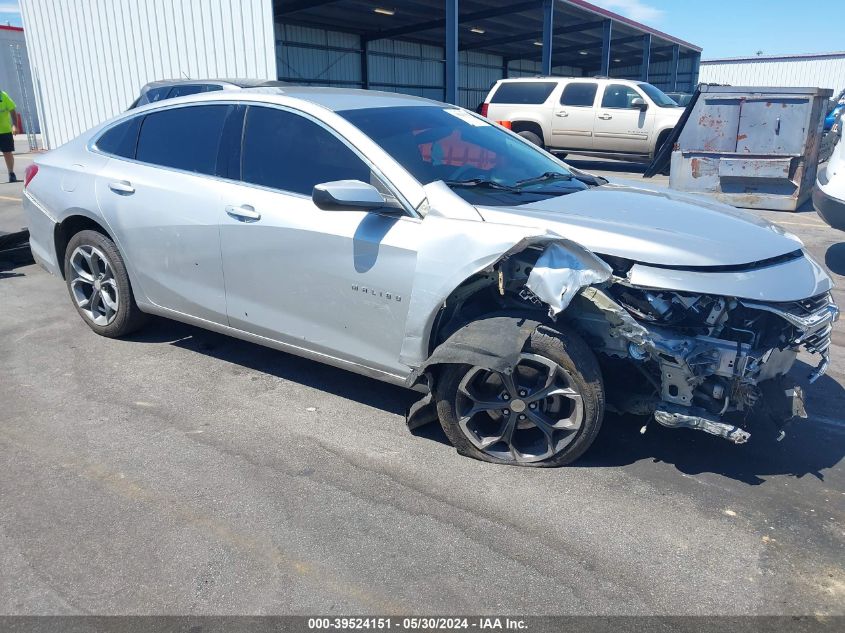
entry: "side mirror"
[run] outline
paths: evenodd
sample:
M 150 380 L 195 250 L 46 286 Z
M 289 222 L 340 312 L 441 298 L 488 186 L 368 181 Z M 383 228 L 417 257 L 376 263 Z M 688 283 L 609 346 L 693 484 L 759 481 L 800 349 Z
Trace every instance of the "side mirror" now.
M 342 180 L 323 183 L 314 186 L 312 193 L 312 200 L 319 209 L 330 211 L 349 211 L 364 210 L 369 211 L 389 209 L 403 210 L 402 206 L 394 199 L 387 199 L 373 186 L 358 180 Z
M 638 109 L 642 111 L 646 111 L 648 109 L 648 105 L 643 98 L 638 97 L 633 99 L 630 104 L 630 107 Z

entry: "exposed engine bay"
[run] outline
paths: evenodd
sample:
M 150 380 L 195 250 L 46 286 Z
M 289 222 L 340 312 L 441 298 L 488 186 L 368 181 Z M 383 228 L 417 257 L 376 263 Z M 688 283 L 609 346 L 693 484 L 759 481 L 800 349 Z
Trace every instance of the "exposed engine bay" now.
M 832 328 L 840 313 L 829 292 L 792 302 L 762 302 L 739 298 L 632 286 L 625 275 L 628 264 L 607 256 L 601 260 L 614 273 L 602 276 L 599 268 L 594 267 L 594 278 L 577 269 L 568 279 L 563 278 L 565 303 L 556 305 L 553 297 L 542 296 L 543 286 L 533 279 L 545 260 L 561 257 L 535 247 L 508 256 L 456 292 L 441 315 L 445 320 L 460 320 L 456 315 L 489 312 L 491 296 L 499 309 L 527 308 L 546 309 L 550 318 L 578 332 L 597 355 L 605 375 L 608 410 L 651 417 L 663 426 L 698 429 L 739 444 L 748 441 L 751 428 L 763 421 L 781 437 L 784 424 L 796 417 L 806 417 L 801 388 L 788 375 L 801 349 L 818 356 L 818 363 L 809 376 L 810 383 L 822 376 L 828 367 Z

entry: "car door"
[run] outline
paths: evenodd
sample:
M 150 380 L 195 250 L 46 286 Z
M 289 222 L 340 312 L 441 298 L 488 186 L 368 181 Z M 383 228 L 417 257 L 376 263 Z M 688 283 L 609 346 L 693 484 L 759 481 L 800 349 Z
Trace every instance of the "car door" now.
M 552 146 L 556 148 L 590 150 L 594 145 L 593 131 L 595 115 L 594 107 L 598 85 L 596 81 L 570 81 L 564 86 L 559 100 L 554 106 L 552 120 Z
M 137 284 L 148 299 L 159 306 L 185 314 L 219 323 L 226 323 L 219 229 L 224 181 L 217 178 L 220 146 L 225 120 L 236 111 L 236 106 L 217 104 L 167 108 L 136 117 L 138 131 L 131 158 L 114 155 L 97 177 L 95 187 L 99 206 L 112 231 Z
M 594 130 L 594 149 L 605 151 L 645 154 L 649 154 L 649 137 L 652 131 L 654 115 L 653 111 L 642 110 L 631 103 L 636 99 L 641 99 L 648 103 L 643 94 L 630 85 L 610 83 L 605 86 L 602 94 L 600 107 L 596 111 Z
M 346 179 L 370 182 L 389 194 L 389 188 L 360 154 L 325 126 L 302 113 L 280 107 L 251 105 L 246 112 L 242 143 L 241 184 L 231 186 L 226 199 L 221 233 L 228 316 L 231 327 L 301 348 L 399 375 L 408 371 L 398 362 L 414 274 L 419 220 L 413 217 L 381 214 L 364 211 L 325 211 L 315 207 L 310 196 L 315 184 Z

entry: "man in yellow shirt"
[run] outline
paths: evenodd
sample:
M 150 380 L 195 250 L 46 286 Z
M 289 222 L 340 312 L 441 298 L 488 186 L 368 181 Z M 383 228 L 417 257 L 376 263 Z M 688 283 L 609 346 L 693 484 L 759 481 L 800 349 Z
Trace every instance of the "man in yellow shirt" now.
M 0 90 L 0 147 L 9 175 L 9 182 L 16 182 L 17 180 L 14 170 L 14 134 L 18 133 L 15 123 L 16 119 L 15 104 L 5 91 Z

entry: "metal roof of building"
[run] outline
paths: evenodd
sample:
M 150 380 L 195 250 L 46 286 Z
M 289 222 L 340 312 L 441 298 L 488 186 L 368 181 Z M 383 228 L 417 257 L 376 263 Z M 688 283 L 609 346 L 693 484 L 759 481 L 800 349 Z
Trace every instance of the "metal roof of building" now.
M 705 60 L 701 60 L 701 64 L 711 64 L 737 62 L 772 61 L 782 61 L 799 60 L 819 58 L 836 58 L 845 57 L 845 51 L 836 51 L 833 52 L 773 55 L 758 55 L 742 57 L 717 58 Z

